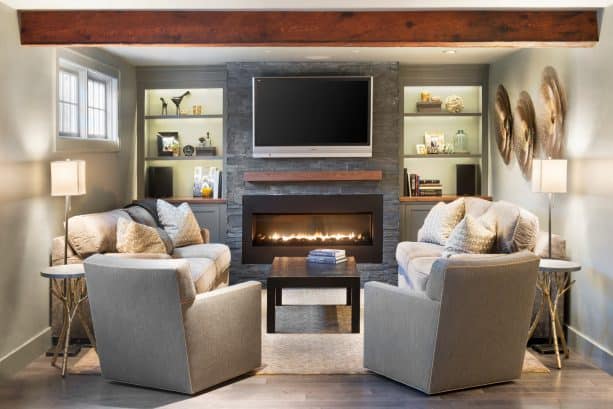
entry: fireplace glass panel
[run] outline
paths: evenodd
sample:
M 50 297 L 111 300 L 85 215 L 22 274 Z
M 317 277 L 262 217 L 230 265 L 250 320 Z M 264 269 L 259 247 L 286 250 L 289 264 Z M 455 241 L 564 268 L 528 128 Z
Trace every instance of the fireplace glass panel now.
M 253 217 L 252 241 L 254 246 L 307 246 L 373 245 L 372 213 L 298 214 L 256 214 Z

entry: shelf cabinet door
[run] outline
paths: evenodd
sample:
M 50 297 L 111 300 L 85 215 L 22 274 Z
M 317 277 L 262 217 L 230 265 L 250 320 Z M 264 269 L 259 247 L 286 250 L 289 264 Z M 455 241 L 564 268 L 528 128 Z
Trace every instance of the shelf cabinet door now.
M 210 241 L 213 243 L 225 243 L 226 233 L 226 204 L 192 204 L 191 207 L 198 222 L 200 227 L 209 229 L 210 233 Z
M 422 227 L 426 217 L 430 210 L 437 202 L 433 202 L 431 203 L 407 203 L 401 204 L 401 230 L 400 228 L 401 241 L 417 241 L 417 232 Z

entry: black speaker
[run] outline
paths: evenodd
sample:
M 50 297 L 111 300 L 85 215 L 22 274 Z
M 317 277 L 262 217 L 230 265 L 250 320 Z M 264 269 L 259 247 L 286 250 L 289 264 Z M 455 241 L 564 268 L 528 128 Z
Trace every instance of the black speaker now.
M 164 198 L 173 196 L 173 167 L 149 167 L 147 173 L 147 188 L 146 197 L 153 198 Z
M 456 164 L 456 191 L 458 196 L 471 196 L 480 195 L 480 178 L 479 165 L 473 164 Z

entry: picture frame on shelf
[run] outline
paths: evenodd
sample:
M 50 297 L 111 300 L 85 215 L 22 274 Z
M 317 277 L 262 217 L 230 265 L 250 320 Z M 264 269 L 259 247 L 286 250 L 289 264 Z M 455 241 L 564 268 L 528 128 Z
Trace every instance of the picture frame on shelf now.
M 445 144 L 445 136 L 443 132 L 426 132 L 424 136 L 424 140 L 426 148 L 427 154 L 437 154 L 442 152 Z
M 173 156 L 174 148 L 179 142 L 179 133 L 176 131 L 161 131 L 157 133 L 157 140 L 158 156 Z
M 416 153 L 419 155 L 427 155 L 427 149 L 425 144 L 416 144 Z

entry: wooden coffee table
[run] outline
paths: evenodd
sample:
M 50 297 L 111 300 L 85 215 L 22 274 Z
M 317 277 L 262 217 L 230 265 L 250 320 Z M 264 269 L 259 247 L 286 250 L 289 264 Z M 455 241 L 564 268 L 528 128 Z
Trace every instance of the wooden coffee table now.
M 282 289 L 287 288 L 347 288 L 347 300 L 346 304 L 351 306 L 352 313 L 351 325 L 352 333 L 360 333 L 360 274 L 357 269 L 355 257 L 348 257 L 347 262 L 338 264 L 326 264 L 308 263 L 306 257 L 275 257 L 273 261 L 267 281 L 267 333 L 275 333 L 275 307 L 282 305 Z

